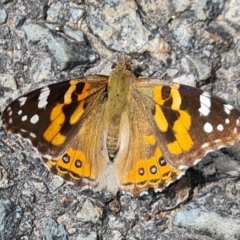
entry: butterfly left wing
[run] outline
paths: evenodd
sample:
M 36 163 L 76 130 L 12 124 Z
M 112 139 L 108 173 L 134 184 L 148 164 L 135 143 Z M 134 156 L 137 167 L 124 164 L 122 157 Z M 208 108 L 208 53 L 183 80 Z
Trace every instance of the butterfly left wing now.
M 104 141 L 103 139 L 104 127 L 101 122 L 103 111 L 103 105 L 106 97 L 108 76 L 89 76 L 47 86 L 29 93 L 15 100 L 3 111 L 2 118 L 3 123 L 7 129 L 14 133 L 18 133 L 25 138 L 29 139 L 32 143 L 45 158 L 46 163 L 54 173 L 59 175 L 80 185 L 91 184 L 95 184 L 108 160 L 106 147 L 103 146 Z M 98 157 L 98 161 L 95 165 L 91 162 Z

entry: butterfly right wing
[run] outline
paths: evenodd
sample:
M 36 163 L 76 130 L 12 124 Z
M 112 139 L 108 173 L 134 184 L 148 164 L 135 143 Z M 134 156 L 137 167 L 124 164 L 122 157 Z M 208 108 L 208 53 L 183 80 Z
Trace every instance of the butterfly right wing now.
M 131 192 L 136 195 L 151 188 L 162 190 L 172 182 L 178 179 L 185 173 L 186 169 L 196 164 L 209 151 L 213 150 L 218 147 L 235 143 L 240 137 L 240 111 L 228 104 L 223 100 L 199 89 L 183 85 L 175 84 L 168 84 L 158 79 L 139 78 L 133 84 L 132 91 L 129 99 L 129 108 L 125 122 L 125 133 L 128 137 L 121 136 L 122 141 L 121 150 L 116 157 L 116 173 L 121 189 Z

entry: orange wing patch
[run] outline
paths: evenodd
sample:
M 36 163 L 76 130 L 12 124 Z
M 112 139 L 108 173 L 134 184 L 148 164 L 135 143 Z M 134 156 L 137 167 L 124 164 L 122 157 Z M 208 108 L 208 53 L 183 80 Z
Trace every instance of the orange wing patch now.
M 69 181 L 71 181 L 81 186 L 82 185 L 92 185 L 92 184 L 96 178 L 91 165 L 87 160 L 83 152 L 78 150 L 76 150 L 70 147 L 59 159 L 55 160 L 51 160 L 44 158 L 44 160 L 48 167 L 56 174 L 60 176 Z
M 79 94 L 77 87 L 79 83 L 77 80 L 72 80 L 69 82 L 70 86 L 64 95 L 63 99 L 63 103 L 58 103 L 52 110 L 50 114 L 50 124 L 43 134 L 43 138 L 48 142 L 49 142 L 53 145 L 58 146 L 63 144 L 66 140 L 66 136 L 60 133 L 63 125 L 66 124 L 66 119 L 68 119 L 69 117 L 67 124 L 73 125 L 80 121 L 81 118 L 84 112 L 84 110 L 85 98 L 89 96 L 90 93 L 91 95 L 91 85 L 88 83 L 82 83 L 83 87 L 82 86 L 81 91 Z M 74 102 L 79 102 L 76 106 L 70 117 L 70 119 L 69 116 L 65 116 L 63 109 L 70 105 L 70 104 Z
M 176 180 L 178 176 L 182 175 L 184 172 L 174 168 L 166 162 L 163 158 L 162 152 L 160 148 L 156 146 L 154 156 L 148 159 L 144 159 L 138 160 L 136 164 L 123 179 L 122 185 L 124 190 L 129 191 L 131 188 L 131 192 L 135 191 L 136 193 L 146 190 L 151 187 L 158 189 L 164 188 L 167 185 Z
M 190 135 L 189 131 L 192 123 L 192 119 L 188 112 L 180 109 L 182 101 L 178 88 L 178 84 L 174 84 L 175 88 L 168 87 L 164 86 L 158 86 L 153 89 L 154 95 L 154 100 L 157 104 L 155 106 L 155 110 L 154 119 L 158 127 L 161 132 L 166 132 L 170 130 L 174 135 L 175 140 L 167 144 L 168 151 L 172 154 L 181 154 L 182 152 L 190 150 L 193 147 L 194 143 Z M 167 113 L 171 112 L 171 114 Z

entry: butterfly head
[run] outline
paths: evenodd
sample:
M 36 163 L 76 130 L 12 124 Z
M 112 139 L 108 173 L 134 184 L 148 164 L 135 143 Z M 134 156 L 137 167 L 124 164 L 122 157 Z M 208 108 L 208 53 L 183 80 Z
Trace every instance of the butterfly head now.
M 116 62 L 113 63 L 111 68 L 116 70 L 127 71 L 131 72 L 132 71 L 132 67 L 130 63 L 130 59 L 126 56 L 124 52 L 121 52 L 118 57 Z

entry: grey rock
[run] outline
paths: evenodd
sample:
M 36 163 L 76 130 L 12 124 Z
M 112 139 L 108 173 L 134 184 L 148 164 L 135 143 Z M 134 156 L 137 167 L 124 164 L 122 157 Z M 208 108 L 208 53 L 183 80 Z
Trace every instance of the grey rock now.
M 118 216 L 109 216 L 109 222 L 108 224 L 110 229 L 123 229 L 128 226 L 126 226 L 127 223 L 123 221 L 121 221 L 123 220 L 116 217 Z
M 180 26 L 173 31 L 173 36 L 182 46 L 187 47 L 192 47 L 194 46 L 195 40 L 194 31 L 188 25 L 190 24 L 181 24 Z
M 198 1 L 196 0 L 194 1 L 193 2 L 193 3 L 191 7 L 191 9 L 193 9 L 196 15 L 196 16 L 198 19 L 203 21 L 207 19 L 205 18 L 207 18 L 205 13 L 204 8 L 206 8 L 207 0 Z
M 231 0 L 229 3 L 227 10 L 225 14 L 225 18 L 232 23 L 237 25 L 240 26 L 240 0 Z
M 215 19 L 220 14 L 221 14 L 222 11 L 224 6 L 225 6 L 226 2 L 226 0 L 214 0 L 210 3 L 212 4 L 208 4 L 208 1 L 206 1 L 206 5 L 203 8 L 204 11 L 207 18 L 210 19 Z M 200 18 L 199 20 L 201 20 Z
M 191 0 L 180 0 L 178 1 L 173 1 L 173 3 L 175 7 L 176 12 L 183 12 L 189 8 L 193 1 Z
M 118 1 L 106 2 L 108 1 L 94 2 L 92 1 L 90 6 L 89 19 L 89 26 L 92 32 L 101 37 L 102 41 L 111 49 L 116 51 L 124 51 L 127 53 L 135 52 L 147 42 L 149 37 L 150 33 L 144 26 L 139 16 L 136 11 L 137 7 L 136 3 L 132 1 L 125 1 L 127 2 Z M 108 17 L 109 15 L 114 14 L 114 18 Z M 109 4 L 115 7 L 110 8 L 109 9 Z M 158 50 L 158 47 L 154 48 Z M 104 18 L 101 16 L 105 16 Z M 124 28 L 121 27 L 124 26 Z
M 0 84 L 5 87 L 8 88 L 13 89 L 11 90 L 15 90 L 17 89 L 17 85 L 15 79 L 13 75 L 9 73 L 4 73 L 6 74 L 0 74 Z
M 103 209 L 97 206 L 93 205 L 93 203 L 89 200 L 87 199 L 84 203 L 81 210 L 76 214 L 76 219 L 80 221 L 85 222 L 92 221 L 90 222 L 96 223 L 102 215 Z
M 85 41 L 83 32 L 81 30 L 77 30 L 72 28 L 65 25 L 64 27 L 64 31 L 66 34 L 80 43 L 82 43 L 86 44 L 86 41 Z
M 49 185 L 50 188 L 54 191 L 58 189 L 58 188 L 64 184 L 64 181 L 61 177 L 57 176 L 53 176 L 52 180 Z
M 85 10 L 80 8 L 70 8 L 69 10 L 69 14 L 68 12 L 70 19 L 70 21 L 76 24 L 79 20 L 83 17 Z
M 115 230 L 108 228 L 107 232 L 103 235 L 103 239 L 108 239 L 117 240 L 121 240 L 126 239 L 122 233 L 120 231 L 116 230 Z M 133 237 L 132 239 L 134 239 Z M 105 235 L 107 236 L 104 236 Z
M 94 232 L 90 232 L 87 236 L 84 234 L 80 234 L 77 236 L 77 240 L 97 240 L 98 238 L 96 233 Z
M 199 80 L 201 81 L 206 80 L 211 76 L 212 70 L 211 66 L 207 66 L 206 64 L 201 63 L 201 62 L 190 57 L 187 58 L 195 65 L 197 71 L 198 77 Z
M 79 1 L 38 1 L 29 1 L 12 1 L 3 6 L 8 15 L 6 23 L 0 26 L 0 74 L 10 74 L 16 80 L 18 91 L 5 88 L 0 82 L 0 99 L 3 104 L 0 111 L 14 98 L 39 86 L 43 80 L 48 84 L 48 78 L 52 78 L 49 83 L 55 82 L 79 76 L 99 73 L 99 69 L 108 69 L 104 73 L 109 74 L 112 63 L 112 57 L 115 51 L 125 51 L 131 54 L 133 68 L 138 75 L 153 77 L 162 75 L 167 72 L 166 81 L 182 76 L 183 84 L 189 79 L 195 83 L 199 76 L 206 76 L 204 69 L 197 70 L 198 64 L 210 66 L 212 75 L 216 77 L 214 84 L 205 84 L 202 89 L 211 90 L 217 95 L 225 97 L 235 106 L 239 106 L 239 94 L 240 84 L 235 84 L 240 78 L 239 27 L 237 8 L 237 1 L 223 0 L 201 1 L 147 1 L 143 0 L 135 1 L 97 0 Z M 45 226 L 54 226 L 56 230 L 61 223 L 67 229 L 62 238 L 74 239 L 91 236 L 101 239 L 152 239 L 199 239 L 210 240 L 218 237 L 202 226 L 200 230 L 194 226 L 190 226 L 183 221 L 184 226 L 172 224 L 174 216 L 185 209 L 192 202 L 197 204 L 189 207 L 191 211 L 201 209 L 207 218 L 226 220 L 230 218 L 234 227 L 238 222 L 239 216 L 240 182 L 237 178 L 239 172 L 236 157 L 227 159 L 224 163 L 217 159 L 201 169 L 187 171 L 193 180 L 194 188 L 189 184 L 189 193 L 178 186 L 182 179 L 171 185 L 162 193 L 135 198 L 109 194 L 112 197 L 106 197 L 106 191 L 102 190 L 98 192 L 80 191 L 77 186 L 66 184 L 61 185 L 43 165 L 31 146 L 17 136 L 9 134 L 4 130 L 0 130 L 0 165 L 4 166 L 15 185 L 0 190 L 0 196 L 16 202 L 25 210 L 20 225 L 14 225 L 15 232 L 8 239 L 61 239 L 61 235 L 57 236 L 54 231 L 47 235 L 41 234 L 39 221 L 47 216 L 51 219 L 57 219 L 56 223 L 46 222 Z M 93 68 L 88 48 L 82 47 L 81 33 L 77 31 L 82 31 L 88 44 L 104 56 L 101 62 Z M 28 185 L 28 179 L 36 176 L 53 190 L 43 193 Z M 75 215 L 81 211 L 86 199 L 92 202 L 89 221 L 85 212 L 86 220 L 80 220 Z M 169 24 L 162 28 L 175 9 L 176 3 L 182 12 Z M 70 17 L 69 8 L 84 9 L 85 13 L 76 16 Z M 229 235 L 229 228 L 219 239 L 238 239 L 232 235 L 235 231 L 235 227 Z M 115 198 L 119 199 L 120 209 L 114 209 L 109 203 Z M 42 29 L 33 28 L 32 36 L 23 29 L 30 24 Z M 60 5 L 64 6 L 57 9 L 58 16 L 50 9 Z M 149 38 L 150 40 L 141 51 L 136 52 Z M 205 195 L 210 196 L 204 201 L 195 202 Z M 200 63 L 195 64 L 186 57 L 189 56 Z M 20 15 L 27 17 L 22 26 Z M 61 71 L 62 68 L 67 70 L 72 66 L 78 66 L 70 71 Z M 9 225 L 5 225 L 4 232 L 10 232 Z M 211 21 L 207 20 L 215 17 L 220 12 L 219 17 Z M 192 222 L 198 222 L 192 213 Z M 100 219 L 95 223 L 91 220 L 95 217 Z M 58 26 L 65 31 L 56 31 Z M 43 66 L 46 58 L 46 72 Z M 97 214 L 92 214 L 98 207 Z M 46 23 L 51 20 L 57 23 Z M 184 24 L 185 29 L 179 29 Z M 167 59 L 162 58 L 166 53 Z M 223 10 L 220 9 L 224 1 Z M 204 18 L 208 21 L 198 20 Z M 83 59 L 87 61 L 74 61 Z M 79 54 L 84 56 L 79 58 Z M 117 186 L 113 181 L 113 186 Z
M 178 69 L 174 69 L 168 68 L 170 69 L 166 69 L 168 70 L 166 71 L 169 77 L 170 76 L 172 78 L 178 74 L 179 70 Z
M 240 235 L 240 221 L 236 219 L 229 217 L 224 217 L 217 213 L 213 211 L 207 211 L 202 205 L 201 209 L 193 204 L 189 204 L 188 206 L 183 208 L 182 210 L 178 211 L 174 218 L 173 223 L 178 226 L 184 227 L 190 229 L 200 232 L 206 232 L 215 239 L 239 239 Z
M 15 183 L 11 180 L 10 180 L 7 172 L 1 165 L 0 167 L 0 189 L 4 189 L 9 187 L 13 185 Z
M 181 66 L 181 70 L 182 68 L 184 72 L 189 73 L 190 73 L 190 67 L 188 61 L 186 57 L 182 57 L 184 58 L 181 58 L 181 64 L 180 62 Z
M 58 225 L 53 219 L 49 218 L 43 218 L 40 223 L 42 235 L 44 239 L 48 240 L 52 240 L 57 239 L 66 240 L 68 239 L 66 230 L 65 229 L 63 225 Z
M 15 238 L 15 236 L 16 230 L 22 218 L 22 213 L 23 215 L 22 209 L 20 206 L 16 205 L 9 200 L 7 199 L 0 199 L 0 235 L 2 239 L 6 240 L 10 240 Z
M 196 79 L 193 74 L 184 74 L 178 77 L 173 78 L 173 82 L 179 83 L 182 84 L 191 86 L 196 87 Z
M 0 9 L 0 24 L 2 24 L 6 22 L 7 18 L 7 13 L 5 9 Z
M 189 9 L 193 10 L 197 19 L 203 21 L 207 19 L 212 19 L 218 16 L 218 15 L 221 11 L 224 5 L 225 1 L 221 1 L 215 0 L 211 1 L 211 5 L 207 0 L 198 1 L 198 0 L 182 0 L 178 1 L 175 1 L 173 2 L 175 6 L 176 10 L 176 12 L 183 12 L 188 9 Z
M 97 58 L 95 53 L 82 46 L 78 46 L 78 49 L 58 35 L 54 33 L 54 31 L 49 28 L 44 24 L 28 24 L 23 27 L 27 38 L 27 41 L 30 42 L 36 43 L 40 41 L 47 45 L 48 48 L 55 58 L 60 67 L 61 70 L 81 64 L 91 63 L 95 62 Z
M 16 20 L 15 23 L 15 28 L 21 27 L 27 18 L 26 15 L 18 15 Z
M 34 189 L 41 193 L 47 193 L 48 191 L 48 189 L 45 183 L 37 179 L 30 179 L 28 182 L 29 185 Z
M 47 13 L 47 20 L 53 22 L 58 20 L 58 17 L 60 13 L 62 8 L 63 8 L 63 4 L 60 2 L 56 2 L 56 3 L 51 5 L 48 10 Z
M 5 4 L 11 2 L 13 0 L 0 0 L 0 4 Z
M 29 201 L 33 203 L 35 202 L 35 195 L 31 190 L 23 188 L 21 192 L 22 196 L 23 197 L 27 199 L 27 201 Z
M 36 82 L 42 82 L 40 81 L 51 79 L 53 76 L 54 75 L 52 69 L 52 61 L 50 57 L 48 57 L 44 59 L 35 58 L 33 61 L 31 68 L 33 79 Z

